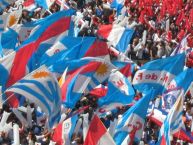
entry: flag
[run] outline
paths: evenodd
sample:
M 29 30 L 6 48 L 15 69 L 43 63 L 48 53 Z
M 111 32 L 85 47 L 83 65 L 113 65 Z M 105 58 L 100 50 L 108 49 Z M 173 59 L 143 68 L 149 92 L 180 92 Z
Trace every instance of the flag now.
M 6 84 L 1 84 L 7 86 L 5 87 L 9 87 L 19 80 L 29 72 L 27 71 L 33 71 L 33 69 L 29 67 L 36 61 L 34 61 L 37 56 L 42 54 L 45 50 L 43 49 L 39 49 L 40 44 L 51 38 L 61 34 L 66 33 L 70 27 L 70 23 L 71 17 L 70 17 L 74 12 L 74 10 L 71 10 L 67 11 L 63 11 L 59 12 L 47 17 L 44 19 L 45 23 L 44 23 L 32 34 L 30 38 L 23 42 L 23 43 L 18 49 L 14 58 L 13 65 L 10 66 L 11 68 L 8 79 L 6 80 Z M 9 101 L 10 105 L 13 106 L 18 106 L 18 102 L 15 97 L 12 97 Z
M 165 120 L 168 113 L 161 109 L 155 108 L 153 110 L 153 114 L 152 112 L 149 116 L 148 114 L 148 119 L 149 119 L 157 125 L 161 127 L 164 121 Z M 181 128 L 179 131 L 174 134 L 174 138 L 175 137 L 179 139 L 184 141 L 191 142 L 193 143 L 193 137 L 189 131 L 188 133 L 185 129 Z
M 94 43 L 92 44 L 86 52 L 85 54 L 84 52 L 84 57 L 98 57 L 107 59 L 109 58 L 110 60 L 109 55 L 109 54 L 107 42 L 103 41 L 99 39 L 95 39 Z
M 29 10 L 27 11 L 32 11 L 33 10 L 37 7 L 35 3 L 35 0 L 27 0 L 23 2 L 23 8 Z
M 2 16 L 0 16 L 0 35 L 4 30 L 4 24 Z
M 5 55 L 3 56 L 7 55 L 15 50 L 16 46 L 18 42 L 18 35 L 13 29 L 9 28 L 8 30 L 3 32 L 1 36 L 2 51 L 2 55 Z
M 11 71 L 11 65 L 13 64 L 14 58 L 16 54 L 16 52 L 13 52 L 8 55 L 1 58 L 0 59 L 0 70 L 2 77 L 0 77 L 0 85 L 1 83 L 0 87 L 0 91 L 3 92 L 4 92 L 5 89 L 6 91 L 6 86 L 2 84 L 6 84 L 6 80 L 8 79 L 10 71 Z M 2 97 L 4 98 L 1 98 L 1 103 L 5 98 L 6 100 L 5 96 L 6 97 L 4 93 L 2 93 Z
M 0 55 L 2 52 L 2 47 L 1 38 L 2 36 L 1 35 L 4 30 L 4 25 L 2 17 L 0 15 Z
M 103 38 L 108 40 L 112 46 L 117 47 L 115 48 L 121 52 L 125 52 L 126 48 L 127 50 L 128 45 L 130 42 L 134 33 L 134 30 L 119 26 L 120 25 L 114 25 L 110 24 L 108 25 L 101 25 L 98 30 L 98 32 L 97 32 L 99 36 Z
M 162 109 L 167 112 L 169 112 L 172 107 L 175 103 L 178 98 L 178 97 L 181 93 L 183 91 L 182 88 L 172 88 L 174 89 L 170 89 L 166 91 L 167 92 L 163 94 L 162 97 Z
M 59 61 L 49 67 L 49 70 L 53 73 L 57 73 L 62 74 L 66 68 L 67 66 L 68 68 L 68 73 L 66 74 L 71 74 L 75 71 L 82 66 L 83 66 L 89 63 L 90 62 L 95 61 L 99 60 L 97 61 L 104 60 L 96 57 L 86 57 L 84 58 L 72 60 Z
M 54 0 L 35 0 L 35 3 L 40 6 L 41 6 L 45 9 L 49 9 L 49 8 L 54 2 Z
M 41 24 L 42 26 L 44 22 L 45 24 L 46 19 L 39 19 L 36 21 L 32 21 L 27 23 L 14 25 L 10 28 L 13 29 L 18 35 L 18 39 L 20 43 L 24 42 L 25 40 L 29 38 L 30 34 L 31 34 L 39 28 L 40 28 Z
M 6 92 L 11 92 L 22 95 L 23 96 L 33 102 L 38 106 L 47 114 L 48 120 L 47 125 L 48 129 L 50 129 L 56 124 L 59 122 L 61 114 L 61 108 L 60 110 L 61 102 L 61 94 L 59 86 L 57 81 L 47 69 L 44 65 L 42 67 L 34 71 L 16 83 L 6 90 Z
M 98 100 L 98 103 L 100 107 L 104 105 L 108 105 L 113 103 L 117 104 L 116 103 L 124 105 L 131 103 L 135 94 L 134 90 L 132 86 L 129 82 L 127 78 L 122 74 L 118 71 L 115 71 L 110 74 L 108 82 L 108 88 L 107 95 L 103 97 Z
M 170 83 L 168 87 L 168 89 L 179 88 L 183 89 L 183 90 L 185 93 L 188 89 L 193 80 L 192 76 L 193 72 L 193 69 L 192 68 L 188 68 L 182 72 L 173 79 Z
M 134 143 L 139 144 L 140 141 L 142 136 L 143 130 L 144 125 L 148 107 L 149 105 L 150 100 L 153 98 L 154 92 L 153 90 L 150 90 L 146 96 L 145 96 L 140 100 L 133 106 L 123 114 L 122 118 L 119 120 L 115 131 L 114 139 L 116 143 L 116 145 L 123 145 L 127 144 L 129 145 L 133 145 Z M 142 108 L 144 109 L 141 109 Z
M 77 69 L 71 74 L 68 77 L 62 86 L 62 99 L 65 104 L 67 107 L 72 108 L 76 105 L 76 103 L 80 98 L 81 95 L 84 91 L 91 90 L 97 86 L 101 83 L 102 83 L 106 80 L 110 73 L 113 68 L 113 67 L 110 63 L 103 61 L 99 61 L 99 60 L 97 61 L 92 61 L 87 64 L 82 66 L 78 69 Z
M 8 6 L 16 1 L 17 0 L 1 0 L 0 3 L 0 8 L 3 9 L 4 9 Z
M 61 10 L 65 10 L 70 9 L 70 6 L 64 1 L 66 0 L 56 0 L 56 3 L 61 6 Z M 62 6 L 63 6 L 63 7 L 62 8 Z
M 106 96 L 108 89 L 108 87 L 101 84 L 95 88 L 88 93 L 92 96 L 96 96 L 94 97 L 100 98 Z
M 94 59 L 99 58 L 104 58 L 105 60 L 109 60 L 108 47 L 106 43 L 102 41 L 98 40 L 93 37 L 84 37 L 86 38 L 78 37 L 77 38 L 71 37 L 66 37 L 62 40 L 56 43 L 56 44 L 43 55 L 41 59 L 41 64 L 45 64 L 50 67 L 51 72 L 63 73 L 64 69 L 68 66 L 70 71 L 76 68 L 80 67 L 80 65 L 83 65 Z
M 52 140 L 58 144 L 56 145 L 71 145 L 71 140 L 76 124 L 76 123 L 78 119 L 78 115 L 76 115 L 74 116 L 70 118 L 69 118 L 63 122 L 58 124 L 56 128 L 55 128 L 53 133 Z
M 175 56 L 162 59 L 159 59 L 148 62 L 139 69 L 136 73 L 133 80 L 133 84 L 136 89 L 140 91 L 145 93 L 146 92 L 153 87 L 156 90 L 157 94 L 162 94 L 162 93 L 167 87 L 173 78 L 177 75 L 182 72 L 184 66 L 185 60 L 185 55 L 184 53 Z
M 59 61 L 63 61 L 75 59 L 79 59 L 82 58 L 89 49 L 93 44 L 96 38 L 94 37 L 88 37 L 80 38 L 82 37 L 77 38 L 73 37 L 63 37 L 58 41 L 49 49 L 48 49 L 42 57 L 40 61 L 41 64 L 45 64 L 48 66 L 53 65 L 53 64 L 58 62 Z
M 113 140 L 105 127 L 101 121 L 98 117 L 99 116 L 95 115 L 90 123 L 89 128 L 87 132 L 86 138 L 84 144 L 82 145 L 104 145 L 106 144 L 115 145 L 114 141 Z
M 187 40 L 190 35 L 188 35 L 184 37 L 174 50 L 171 54 L 171 56 L 175 56 L 174 55 L 186 52 L 186 54 L 189 48 L 188 45 L 188 41 Z
M 21 16 L 22 12 L 22 8 L 20 6 L 19 9 L 11 12 L 12 13 L 9 13 L 2 15 L 2 17 L 4 21 L 4 28 L 8 27 L 8 28 L 18 23 L 19 20 Z
M 116 10 L 118 15 L 119 15 L 121 11 L 124 6 L 125 2 L 125 0 L 112 0 L 110 7 L 115 9 Z
M 165 145 L 169 145 L 171 144 L 170 139 L 171 141 L 170 137 L 175 133 L 179 131 L 182 125 L 182 121 L 183 107 L 183 101 L 184 93 L 182 92 L 178 98 L 176 102 L 168 114 L 160 130 L 158 142 L 157 144 L 160 145 L 158 144 Z
M 113 61 L 112 64 L 115 65 L 122 74 L 129 79 L 130 83 L 131 81 L 131 79 L 134 73 L 135 69 L 136 66 L 137 68 L 137 65 L 135 63 L 131 62 L 124 61 L 126 62 L 118 61 Z

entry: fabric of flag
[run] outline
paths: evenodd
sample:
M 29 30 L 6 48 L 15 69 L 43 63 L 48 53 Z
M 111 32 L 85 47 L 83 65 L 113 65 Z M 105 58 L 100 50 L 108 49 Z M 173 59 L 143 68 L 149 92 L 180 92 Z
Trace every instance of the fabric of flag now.
M 15 55 L 16 55 L 16 52 L 13 52 L 9 54 L 10 55 L 5 56 L 0 59 L 0 70 L 2 78 L 1 76 L 0 78 L 0 82 L 1 86 L 0 84 L 1 88 L 0 86 L 1 90 L 0 91 L 3 92 L 5 89 L 6 91 L 6 86 L 2 84 L 6 84 L 6 80 L 8 79 L 10 71 L 11 71 L 11 67 L 13 63 Z M 0 99 L 5 99 L 6 96 L 2 93 L 3 94 L 2 98 Z
M 83 145 L 105 145 L 109 144 L 111 145 L 115 145 L 115 143 L 105 127 L 97 115 L 95 115 L 90 123 L 89 128 L 87 132 L 86 138 Z
M 17 0 L 1 0 L 0 3 L 0 8 L 4 10 L 5 8 L 16 1 Z
M 10 28 L 12 29 L 18 34 L 18 38 L 21 43 L 22 43 L 27 39 L 29 38 L 30 34 L 37 30 L 39 27 L 40 29 L 41 24 L 42 26 L 44 22 L 45 24 L 45 19 L 39 19 L 36 21 L 32 21 L 27 23 L 14 25 Z
M 83 92 L 89 90 L 91 90 L 97 86 L 101 83 L 103 83 L 108 77 L 110 73 L 113 68 L 110 63 L 103 61 L 105 60 L 99 61 L 99 60 L 97 61 L 92 61 L 87 64 L 82 66 L 78 69 L 77 69 L 71 74 L 68 77 L 64 83 L 61 88 L 62 90 L 62 100 L 65 104 L 67 107 L 72 108 L 76 105 L 76 103 L 80 98 Z
M 66 0 L 56 0 L 56 3 L 61 6 L 63 5 L 63 8 L 60 9 L 65 10 L 71 9 L 70 8 L 70 6 L 64 1 Z
M 2 54 L 2 47 L 1 38 L 2 36 L 1 35 L 4 30 L 4 25 L 2 17 L 0 15 L 0 54 Z
M 0 17 L 0 35 L 4 30 L 4 23 L 1 15 Z
M 92 96 L 96 96 L 94 97 L 100 98 L 106 96 L 108 89 L 108 87 L 101 84 L 95 88 L 88 93 Z
M 112 46 L 116 47 L 115 48 L 121 52 L 125 52 L 133 36 L 134 32 L 134 30 L 119 26 L 120 25 L 114 25 L 110 24 L 108 25 L 101 25 L 98 30 L 98 32 L 97 32 L 99 36 L 103 38 L 108 40 Z
M 167 92 L 162 95 L 162 109 L 167 112 L 169 112 L 172 107 L 175 103 L 181 93 L 182 90 L 183 92 L 182 88 L 172 88 L 174 89 L 167 90 Z
M 182 72 L 185 62 L 185 55 L 184 53 L 182 54 L 178 54 L 178 55 L 162 59 L 154 60 L 147 63 L 142 66 L 136 73 L 133 80 L 133 84 L 136 89 L 144 93 L 146 92 L 153 87 L 156 90 L 157 94 L 162 94 L 163 92 L 175 76 Z
M 174 55 L 182 53 L 187 52 L 188 48 L 189 49 L 188 45 L 188 41 L 187 40 L 190 35 L 188 35 L 184 37 L 174 50 L 171 54 L 171 56 L 175 56 Z
M 5 55 L 3 56 L 7 55 L 15 50 L 16 46 L 18 42 L 18 35 L 13 29 L 9 28 L 8 30 L 3 32 L 1 36 L 2 51 L 2 55 Z
M 25 10 L 26 9 L 30 11 L 34 10 L 37 6 L 36 7 L 35 0 L 27 0 L 23 2 L 23 6 Z
M 174 105 L 168 114 L 160 130 L 158 142 L 157 144 L 164 145 L 169 145 L 171 144 L 170 139 L 171 141 L 170 137 L 175 133 L 179 131 L 182 125 L 182 121 L 183 107 L 183 101 L 184 93 L 182 90 L 182 92 L 178 98 Z
M 108 105 L 114 103 L 116 103 L 124 105 L 131 103 L 135 94 L 134 90 L 128 79 L 122 74 L 118 71 L 114 72 L 112 72 L 109 77 L 108 84 L 108 89 L 107 94 L 106 96 L 99 99 L 98 102 L 99 106 Z
M 185 93 L 188 89 L 193 80 L 192 76 L 193 72 L 193 69 L 192 68 L 188 68 L 182 72 L 173 79 L 170 83 L 168 87 L 168 89 L 178 88 L 182 88 Z
M 4 25 L 5 29 L 7 26 L 8 28 L 18 23 L 19 20 L 21 16 L 22 12 L 22 7 L 19 7 L 19 9 L 3 15 L 2 14 L 2 18 L 4 19 Z
M 49 9 L 49 7 L 55 2 L 52 0 L 35 0 L 35 3 L 40 6 L 41 6 L 45 9 Z
M 87 37 L 83 38 L 79 37 L 80 38 L 70 37 L 63 37 L 63 38 L 55 43 L 51 48 L 46 51 L 46 52 L 42 57 L 40 61 L 41 64 L 45 64 L 48 66 L 53 65 L 53 64 L 58 62 L 59 61 L 64 61 L 68 60 L 79 59 L 83 57 L 88 50 L 92 45 L 94 42 L 96 38 L 94 37 Z
M 42 49 L 38 49 L 41 43 L 45 42 L 47 40 L 64 33 L 69 30 L 71 21 L 71 16 L 74 12 L 74 10 L 70 10 L 66 11 L 62 11 L 54 14 L 43 19 L 44 23 L 40 26 L 38 28 L 31 36 L 30 38 L 23 42 L 23 43 L 19 48 L 14 58 L 13 65 L 9 66 L 12 67 L 7 80 L 5 80 L 6 84 L 0 84 L 3 86 L 9 87 L 19 80 L 29 72 L 33 71 L 34 70 L 29 67 L 33 65 L 30 63 L 35 63 L 35 58 L 37 55 L 41 55 L 42 53 L 46 51 L 47 50 Z M 16 97 L 12 97 L 9 101 L 8 103 L 12 106 L 18 106 L 18 101 Z
M 119 15 L 121 11 L 124 6 L 125 2 L 125 0 L 112 0 L 110 7 L 115 9 L 116 10 L 118 15 Z
M 152 112 L 149 116 L 148 114 L 148 119 L 149 119 L 157 125 L 161 127 L 164 121 L 165 120 L 168 113 L 161 109 L 155 108 L 153 110 L 153 114 Z M 175 133 L 174 134 L 173 136 L 179 139 L 184 141 L 193 142 L 193 137 L 190 132 L 188 132 L 182 128 L 181 129 L 181 130 Z
M 135 63 L 129 62 L 115 61 L 114 61 L 111 63 L 116 66 L 121 73 L 126 77 L 129 78 L 130 82 L 131 80 L 131 78 L 134 73 L 135 69 L 136 65 L 137 66 Z
M 84 58 L 79 59 L 71 60 L 60 61 L 50 66 L 49 69 L 51 72 L 56 73 L 63 74 L 64 70 L 68 67 L 68 74 L 72 74 L 77 69 L 89 63 L 90 62 L 95 61 L 99 60 L 97 61 L 104 60 L 96 57 L 86 57 Z
M 56 124 L 59 122 L 61 114 L 61 110 L 59 106 L 61 106 L 61 92 L 57 81 L 47 69 L 44 65 L 42 67 L 34 71 L 28 75 L 26 76 L 21 80 L 16 83 L 6 90 L 6 92 L 11 92 L 22 95 L 23 96 L 31 101 L 41 108 L 47 115 L 48 119 L 47 125 L 48 129 L 50 129 Z
M 78 119 L 78 115 L 76 115 L 74 116 L 70 118 L 69 118 L 63 122 L 59 124 L 58 125 L 54 130 L 53 137 L 52 135 L 52 140 L 58 144 L 56 145 L 71 145 L 71 140 L 76 124 L 76 123 Z
M 123 145 L 127 144 L 130 145 L 135 144 L 133 143 L 139 144 L 140 141 L 142 136 L 143 130 L 144 125 L 148 107 L 149 105 L 150 100 L 153 98 L 154 92 L 153 90 L 150 90 L 146 96 L 145 96 L 141 99 L 133 106 L 123 114 L 122 118 L 119 120 L 115 131 L 114 139 L 116 143 L 116 145 Z M 142 108 L 144 109 L 141 109 Z

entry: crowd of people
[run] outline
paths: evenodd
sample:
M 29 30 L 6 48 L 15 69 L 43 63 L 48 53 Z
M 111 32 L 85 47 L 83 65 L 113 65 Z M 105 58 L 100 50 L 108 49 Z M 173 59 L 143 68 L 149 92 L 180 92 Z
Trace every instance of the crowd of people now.
M 66 4 L 71 8 L 75 9 L 77 14 L 81 15 L 82 18 L 85 23 L 84 25 L 78 24 L 75 27 L 76 36 L 93 36 L 98 37 L 97 32 L 99 26 L 105 24 L 117 24 L 135 30 L 131 43 L 126 50 L 125 55 L 132 60 L 141 65 L 145 62 L 156 59 L 170 56 L 176 47 L 178 47 L 183 39 L 187 38 L 187 47 L 193 47 L 193 0 L 175 0 L 175 2 L 171 0 L 125 0 L 125 6 L 118 15 L 116 9 L 110 7 L 110 1 L 106 0 L 66 0 Z M 20 144 L 23 145 L 39 143 L 42 145 L 55 144 L 51 142 L 53 133 L 48 131 L 45 127 L 45 115 L 39 121 L 38 111 L 34 104 L 26 102 L 23 108 L 30 106 L 32 110 L 32 123 L 31 127 L 25 127 L 21 120 L 17 117 L 12 108 L 10 108 L 8 104 L 3 104 L 0 110 L 0 116 L 2 120 L 4 112 L 9 113 L 6 124 L 18 124 L 19 128 Z M 38 7 L 32 11 L 24 9 L 18 23 L 22 24 L 46 17 L 60 10 L 60 4 L 57 0 L 48 10 L 44 10 L 42 7 Z M 81 112 L 80 119 L 82 114 L 88 114 L 89 122 L 93 115 L 97 110 L 97 97 L 90 94 L 84 94 L 81 100 L 77 102 L 76 107 L 72 110 L 66 110 L 67 116 L 71 116 L 73 111 L 74 112 L 82 108 L 87 108 Z M 145 144 L 152 145 L 156 144 L 159 134 L 160 126 L 147 117 L 142 138 L 140 144 Z M 193 130 L 192 124 L 193 106 L 192 96 L 188 93 L 185 98 L 184 104 L 183 121 L 187 132 L 191 133 Z M 106 116 L 101 117 L 101 120 L 107 129 L 109 128 L 111 123 L 119 118 L 124 112 L 130 108 L 133 104 L 128 104 L 130 105 L 120 107 L 108 112 Z M 9 128 L 7 131 L 0 131 L 0 145 L 8 145 L 12 144 L 14 139 L 13 130 Z M 83 145 L 83 135 L 81 129 L 77 134 L 74 134 L 71 140 L 71 144 Z M 182 144 L 187 145 L 189 142 L 184 141 L 176 137 L 173 137 L 172 144 Z M 11 13 L 16 7 L 14 3 L 1 12 L 1 14 Z M 139 100 L 142 96 L 139 92 L 135 97 L 135 102 Z M 27 117 L 26 112 L 22 112 L 23 117 Z M 144 39 L 145 36 L 146 43 L 141 43 Z M 111 56 L 112 59 L 116 59 L 116 56 Z M 160 101 L 159 98 L 154 101 Z

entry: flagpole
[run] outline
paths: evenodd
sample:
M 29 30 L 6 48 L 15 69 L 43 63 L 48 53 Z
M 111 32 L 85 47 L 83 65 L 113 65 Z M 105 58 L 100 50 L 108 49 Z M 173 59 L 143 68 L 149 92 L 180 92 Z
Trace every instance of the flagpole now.
M 0 108 L 2 108 L 3 104 L 9 100 L 10 98 L 14 96 L 14 93 L 12 94 L 6 98 L 7 99 L 0 104 Z M 2 100 L 2 95 L 4 94 L 6 93 L 3 93 L 3 94 L 1 94 L 1 98 Z
M 61 3 L 60 11 L 64 10 L 64 4 L 66 1 L 67 0 L 62 0 Z

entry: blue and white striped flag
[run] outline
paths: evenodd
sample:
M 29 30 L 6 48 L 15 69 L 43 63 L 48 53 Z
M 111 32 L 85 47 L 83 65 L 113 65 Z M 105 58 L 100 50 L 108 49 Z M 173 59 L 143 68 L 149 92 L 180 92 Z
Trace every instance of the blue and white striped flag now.
M 61 94 L 59 86 L 57 81 L 48 70 L 45 66 L 43 66 L 38 69 L 34 71 L 12 86 L 8 89 L 7 88 L 6 92 L 13 92 L 21 95 L 25 97 L 36 104 L 38 106 L 45 112 L 48 117 L 48 129 L 50 129 L 56 124 L 59 122 L 61 115 L 61 107 L 60 109 L 61 103 Z

